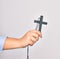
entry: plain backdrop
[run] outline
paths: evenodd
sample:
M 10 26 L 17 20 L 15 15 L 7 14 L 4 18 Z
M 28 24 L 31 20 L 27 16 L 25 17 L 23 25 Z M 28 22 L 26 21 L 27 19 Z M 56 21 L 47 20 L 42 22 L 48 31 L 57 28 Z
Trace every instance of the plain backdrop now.
M 60 59 L 60 0 L 0 0 L 0 35 L 4 35 L 6 36 L 19 38 L 23 36 L 28 30 L 35 29 L 36 25 L 34 22 L 35 19 L 39 19 L 37 18 L 41 15 L 45 16 L 43 17 L 44 21 L 48 22 L 48 25 L 47 26 L 43 25 L 42 30 L 42 35 L 43 35 L 42 39 L 41 39 L 35 44 L 33 45 L 35 46 L 30 47 L 30 55 L 29 53 L 30 57 L 28 58 L 33 59 Z M 0 54 L 0 59 L 26 59 L 26 48 L 19 48 L 21 49 L 6 50 L 1 53 Z

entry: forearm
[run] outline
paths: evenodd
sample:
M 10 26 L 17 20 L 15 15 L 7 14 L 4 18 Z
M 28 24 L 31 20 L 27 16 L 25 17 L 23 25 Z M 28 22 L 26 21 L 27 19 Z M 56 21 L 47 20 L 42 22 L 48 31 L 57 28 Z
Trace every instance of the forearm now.
M 4 46 L 4 50 L 10 49 L 19 48 L 21 47 L 20 42 L 19 40 L 21 39 L 13 38 L 8 38 L 10 37 L 6 38 L 6 40 Z

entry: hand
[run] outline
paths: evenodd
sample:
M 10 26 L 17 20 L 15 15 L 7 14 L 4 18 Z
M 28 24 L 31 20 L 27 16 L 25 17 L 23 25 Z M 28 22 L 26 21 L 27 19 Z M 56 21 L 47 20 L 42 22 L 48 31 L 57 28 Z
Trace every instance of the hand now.
M 42 38 L 42 35 L 40 31 L 36 30 L 31 30 L 27 32 L 23 37 L 19 39 L 21 48 L 23 48 L 29 45 L 31 46 L 39 40 L 39 38 Z

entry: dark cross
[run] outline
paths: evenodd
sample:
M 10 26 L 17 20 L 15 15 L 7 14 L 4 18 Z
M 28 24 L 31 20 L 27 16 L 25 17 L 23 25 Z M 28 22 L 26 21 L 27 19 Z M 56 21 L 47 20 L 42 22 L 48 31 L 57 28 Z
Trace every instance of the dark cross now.
M 47 22 L 43 22 L 43 16 L 40 16 L 39 20 L 34 20 L 34 22 L 39 24 L 39 31 L 41 31 L 42 25 L 43 24 L 47 25 Z M 29 59 L 29 46 L 27 46 L 27 59 Z
M 40 16 L 39 20 L 34 20 L 34 22 L 39 24 L 39 31 L 41 31 L 42 25 L 43 24 L 47 25 L 47 22 L 43 22 L 43 16 Z

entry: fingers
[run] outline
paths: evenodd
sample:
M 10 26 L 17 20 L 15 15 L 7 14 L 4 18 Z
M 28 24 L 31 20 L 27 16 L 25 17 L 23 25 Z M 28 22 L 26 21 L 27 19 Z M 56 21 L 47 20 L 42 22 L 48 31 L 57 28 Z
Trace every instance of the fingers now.
M 42 36 L 41 32 L 36 30 L 32 30 L 31 32 L 30 30 L 31 37 L 30 35 L 30 40 L 29 45 L 31 46 L 39 40 L 39 37 L 43 37 Z
M 33 31 L 38 35 L 38 36 L 42 38 L 42 33 L 40 31 L 36 30 Z
M 30 40 L 29 44 L 30 42 L 30 46 L 31 46 L 36 43 L 39 39 L 39 37 L 31 37 Z
M 42 33 L 40 31 L 36 30 L 33 30 L 29 31 L 29 32 L 34 35 L 35 33 L 35 37 L 37 35 L 42 38 Z

